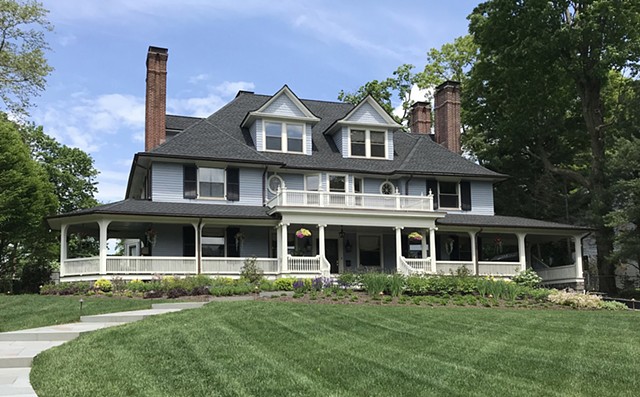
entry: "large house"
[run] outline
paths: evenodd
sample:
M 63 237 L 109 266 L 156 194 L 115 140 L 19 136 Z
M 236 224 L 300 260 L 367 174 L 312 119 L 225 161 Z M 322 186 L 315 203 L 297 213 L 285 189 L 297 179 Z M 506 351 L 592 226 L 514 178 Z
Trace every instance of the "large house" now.
M 66 281 L 114 277 L 148 279 L 158 274 L 186 275 L 191 274 L 238 276 L 245 262 L 253 258 L 268 277 L 294 276 L 311 277 L 352 272 L 451 273 L 465 267 L 471 274 L 509 276 L 531 266 L 551 285 L 582 285 L 582 240 L 589 230 L 582 227 L 494 214 L 493 185 L 508 177 L 477 165 L 460 155 L 460 84 L 448 81 L 437 87 L 434 98 L 434 121 L 430 103 L 418 102 L 411 109 L 410 133 L 398 123 L 370 96 L 358 104 L 300 99 L 287 85 L 271 96 L 242 91 L 229 103 L 205 119 L 166 114 L 166 83 L 168 51 L 150 46 L 147 58 L 146 117 L 145 151 L 134 155 L 124 200 L 48 218 L 51 228 L 61 231 L 60 280 Z M 100 243 L 100 256 L 85 258 L 69 258 L 67 252 L 68 235 L 74 233 L 92 234 Z M 108 255 L 107 242 L 111 237 L 124 240 L 124 256 Z

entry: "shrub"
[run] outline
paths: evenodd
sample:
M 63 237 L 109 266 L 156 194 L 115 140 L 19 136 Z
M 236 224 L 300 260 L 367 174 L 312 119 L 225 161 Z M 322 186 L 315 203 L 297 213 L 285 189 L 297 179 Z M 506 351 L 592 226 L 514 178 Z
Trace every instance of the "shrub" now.
M 275 290 L 275 287 L 273 282 L 269 280 L 265 279 L 263 279 L 262 281 L 261 279 L 259 286 L 260 290 L 265 291 L 271 291 Z
M 275 280 L 273 284 L 274 284 L 275 289 L 281 291 L 293 291 L 293 283 L 297 280 L 294 278 L 286 277 L 284 278 L 279 278 Z
M 345 289 L 352 288 L 358 283 L 358 277 L 356 274 L 352 273 L 343 273 L 338 276 L 338 285 Z
M 125 289 L 129 291 L 136 292 L 143 292 L 145 283 L 141 280 L 135 279 L 133 279 L 125 285 Z
M 263 277 L 263 271 L 257 265 L 257 261 L 256 257 L 253 257 L 245 259 L 244 264 L 241 270 L 241 277 L 247 279 L 253 284 L 259 284 Z
M 387 291 L 391 296 L 395 297 L 399 297 L 405 289 L 406 283 L 406 279 L 404 275 L 397 273 L 388 277 Z
M 125 281 L 122 277 L 118 276 L 115 276 L 111 278 L 112 287 L 112 291 L 117 293 L 125 291 L 125 286 L 126 282 Z
M 548 299 L 550 302 L 561 305 L 569 306 L 575 308 L 584 308 L 597 309 L 601 307 L 602 301 L 599 296 L 580 293 L 560 291 L 554 290 L 549 294 Z
M 615 301 L 602 301 L 600 306 L 602 309 L 615 311 L 622 310 L 628 310 L 628 306 L 623 303 Z
M 516 284 L 524 286 L 533 288 L 538 286 L 543 279 L 532 269 L 526 269 L 526 270 L 518 272 L 512 279 Z
M 627 299 L 631 299 L 640 300 L 640 288 L 635 288 L 637 289 L 626 289 L 619 292 L 618 297 Z
M 376 296 L 380 294 L 389 289 L 389 279 L 388 275 L 380 273 L 366 273 L 362 275 L 361 280 L 363 287 L 368 294 L 372 296 Z
M 108 292 L 112 291 L 113 286 L 111 281 L 110 281 L 106 279 L 99 279 L 94 283 L 93 288 L 102 292 Z
M 297 279 L 293 284 L 293 290 L 297 293 L 303 294 L 309 289 L 306 282 L 305 283 L 306 279 Z

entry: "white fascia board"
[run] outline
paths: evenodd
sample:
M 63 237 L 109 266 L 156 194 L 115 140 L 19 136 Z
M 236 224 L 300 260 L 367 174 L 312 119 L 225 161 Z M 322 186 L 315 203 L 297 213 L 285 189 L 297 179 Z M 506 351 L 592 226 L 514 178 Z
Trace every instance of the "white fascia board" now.
M 254 120 L 259 117 L 285 118 L 289 119 L 314 123 L 315 123 L 321 120 L 313 114 L 298 98 L 289 88 L 286 84 L 263 105 L 255 111 L 249 113 L 242 124 L 242 127 L 249 127 Z M 287 117 L 269 113 L 263 113 L 272 103 L 278 99 L 282 95 L 286 95 L 305 116 L 306 117 Z
M 387 126 L 393 128 L 402 128 L 402 125 L 398 124 L 382 107 L 370 94 L 357 105 L 342 119 L 337 122 L 348 122 L 348 119 L 362 107 L 366 103 L 370 104 L 376 111 L 386 122 L 386 124 L 375 124 L 373 125 Z

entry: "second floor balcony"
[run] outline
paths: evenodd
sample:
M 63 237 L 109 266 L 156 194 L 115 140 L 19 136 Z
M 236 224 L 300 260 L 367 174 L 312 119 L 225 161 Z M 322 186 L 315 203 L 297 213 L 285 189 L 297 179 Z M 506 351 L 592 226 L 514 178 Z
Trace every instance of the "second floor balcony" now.
M 266 203 L 269 208 L 280 207 L 340 208 L 354 208 L 380 210 L 415 211 L 425 212 L 434 211 L 433 199 L 433 195 L 423 196 L 414 196 L 402 195 L 397 191 L 391 194 L 344 193 L 344 192 L 311 191 L 299 190 L 291 190 L 284 188 L 278 190 L 275 196 Z

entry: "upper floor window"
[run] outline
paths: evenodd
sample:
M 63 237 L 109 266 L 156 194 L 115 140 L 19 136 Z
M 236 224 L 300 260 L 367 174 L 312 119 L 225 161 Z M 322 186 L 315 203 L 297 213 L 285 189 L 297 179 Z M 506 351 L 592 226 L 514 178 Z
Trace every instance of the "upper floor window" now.
M 387 149 L 386 138 L 386 131 L 378 131 L 366 129 L 350 129 L 350 155 L 354 157 L 382 158 L 386 158 Z
M 213 198 L 225 198 L 225 170 L 218 168 L 198 168 L 199 194 L 200 197 Z
M 439 202 L 441 208 L 460 208 L 459 193 L 459 183 L 455 182 L 447 182 L 439 181 Z
M 265 121 L 265 146 L 266 150 L 275 151 L 299 153 L 304 153 L 304 125 L 300 124 L 281 122 Z
M 238 168 L 232 167 L 223 168 L 201 167 L 194 165 L 184 165 L 183 170 L 183 186 L 184 198 L 189 199 L 205 198 L 226 199 L 229 201 L 240 201 L 240 173 Z

